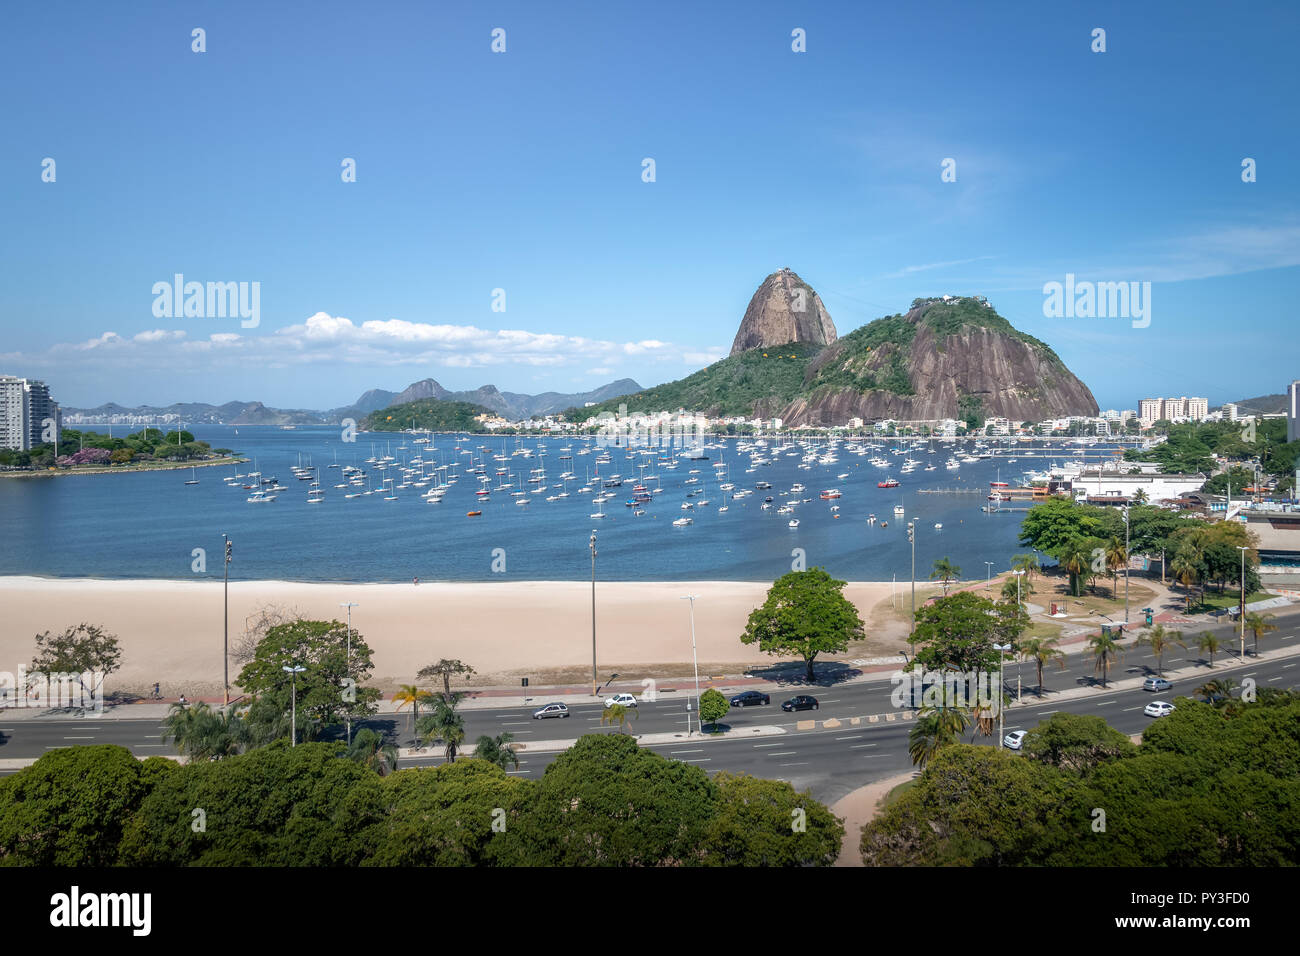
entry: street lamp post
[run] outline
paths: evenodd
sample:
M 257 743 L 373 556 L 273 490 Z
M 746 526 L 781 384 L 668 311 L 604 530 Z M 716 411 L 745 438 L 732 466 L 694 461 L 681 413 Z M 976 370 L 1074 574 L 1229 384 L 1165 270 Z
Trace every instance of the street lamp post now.
M 985 561 L 986 567 L 986 590 L 990 590 L 991 580 L 991 567 L 996 562 L 989 561 Z
M 228 631 L 228 578 L 229 568 L 232 558 L 233 543 L 227 535 L 223 534 L 224 546 L 223 591 L 223 668 L 224 706 L 228 707 L 230 702 Z
M 1241 658 L 1244 662 L 1244 635 L 1245 581 L 1244 575 L 1245 567 L 1245 558 L 1248 547 L 1238 546 L 1238 549 L 1241 553 L 1241 586 L 1240 591 L 1239 614 L 1240 638 Z
M 998 749 L 1003 749 L 1004 725 L 1003 678 L 1004 670 L 1005 652 L 1011 649 L 1013 645 L 1009 643 L 1004 645 L 994 644 L 993 648 L 999 651 L 999 682 L 997 690 L 998 698 L 997 702 L 999 726 L 998 733 Z
M 702 734 L 702 724 L 699 714 L 699 700 L 700 694 L 699 687 L 698 664 L 694 617 L 694 603 L 697 595 L 687 595 L 679 599 L 690 600 L 690 614 L 692 649 L 695 680 L 695 704 L 696 720 Z M 688 710 L 688 737 L 690 733 L 690 718 Z
M 296 674 L 302 672 L 307 668 L 297 665 L 290 667 L 291 666 L 284 665 L 281 670 L 291 673 L 292 679 L 291 704 L 291 746 L 296 747 Z
M 591 533 L 589 544 L 591 557 L 591 582 L 592 588 L 591 592 L 592 604 L 592 696 L 595 697 L 597 692 L 596 633 L 595 571 L 595 562 L 597 554 L 595 528 Z
M 347 646 L 346 669 L 348 678 L 352 678 L 351 669 L 351 609 L 360 605 L 356 602 L 341 602 L 340 606 L 347 609 Z M 346 726 L 347 742 L 350 747 L 351 740 L 351 721 L 349 712 L 346 719 Z
M 1131 563 L 1129 552 L 1130 533 L 1129 510 L 1126 504 L 1123 510 L 1125 529 L 1125 556 L 1126 560 L 1125 573 L 1125 624 L 1127 625 L 1130 619 L 1129 598 L 1129 578 Z

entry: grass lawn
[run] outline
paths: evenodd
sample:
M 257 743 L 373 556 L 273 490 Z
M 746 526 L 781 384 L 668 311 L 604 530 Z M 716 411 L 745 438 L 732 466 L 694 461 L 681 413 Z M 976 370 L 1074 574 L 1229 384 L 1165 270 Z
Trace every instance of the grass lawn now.
M 908 790 L 916 785 L 919 780 L 913 779 L 898 785 L 891 790 L 880 803 L 880 810 L 884 810 L 893 804 Z

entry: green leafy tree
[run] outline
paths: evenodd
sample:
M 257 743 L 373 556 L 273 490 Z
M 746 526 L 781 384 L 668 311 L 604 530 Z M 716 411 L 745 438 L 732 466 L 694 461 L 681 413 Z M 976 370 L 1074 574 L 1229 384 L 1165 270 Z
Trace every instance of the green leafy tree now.
M 1101 717 L 1058 712 L 1041 722 L 1027 734 L 1023 746 L 1024 755 L 1036 760 L 1081 774 L 1089 772 L 1102 762 L 1134 754 L 1137 749 L 1125 735 L 1113 729 Z
M 844 652 L 850 642 L 864 638 L 864 627 L 855 607 L 841 592 L 847 582 L 834 579 L 823 569 L 816 567 L 803 571 L 790 572 L 778 579 L 771 588 L 763 605 L 751 612 L 741 642 L 745 644 L 757 643 L 764 653 L 779 656 L 799 655 L 806 662 L 806 680 L 814 682 L 814 662 L 818 654 Z
M 938 599 L 916 610 L 916 628 L 908 640 L 917 650 L 905 670 L 914 670 L 918 665 L 932 672 L 953 669 L 963 672 L 996 670 L 1001 654 L 992 648 L 994 644 L 1016 643 L 1030 621 L 1022 608 L 1014 603 L 997 603 L 969 591 Z
M 704 839 L 718 802 L 718 789 L 700 767 L 670 759 L 640 747 L 629 735 L 585 735 L 551 764 L 532 790 L 532 797 L 519 814 L 493 842 L 501 862 L 512 865 L 547 866 L 649 866 L 702 863 Z
M 443 688 L 442 694 L 445 699 L 450 701 L 453 697 L 451 689 L 451 681 L 453 677 L 472 677 L 476 672 L 473 667 L 457 659 L 448 659 L 444 658 L 419 670 L 417 674 L 417 679 L 422 681 L 435 680 L 441 681 Z
M 946 557 L 934 560 L 930 580 L 940 579 L 943 587 L 943 596 L 946 597 L 949 583 L 960 578 L 961 570 Z
M 257 645 L 252 659 L 241 670 L 237 682 L 247 693 L 264 700 L 273 712 L 289 713 L 293 711 L 291 696 L 296 685 L 298 721 L 306 739 L 313 727 L 338 726 L 349 715 L 354 718 L 376 712 L 379 690 L 361 685 L 370 676 L 372 652 L 359 632 L 352 630 L 350 639 L 351 651 L 349 664 L 347 625 L 338 621 L 293 620 L 269 628 Z M 305 670 L 294 677 L 284 670 L 285 666 L 303 666 Z M 354 687 L 355 701 L 347 699 Z M 268 711 L 261 707 L 255 714 L 263 715 Z
M 699 719 L 702 724 L 712 724 L 715 730 L 718 722 L 728 713 L 730 706 L 728 699 L 714 688 L 709 688 L 699 697 Z
M 106 744 L 51 749 L 33 764 L 0 780 L 0 865 L 77 867 L 113 865 L 124 827 L 156 781 L 179 768 L 173 762 L 157 756 L 142 762 L 125 748 Z
M 844 834 L 843 822 L 807 793 L 797 792 L 789 782 L 763 779 L 722 771 L 713 778 L 718 794 L 702 843 L 705 866 L 783 867 L 830 866 L 837 860 Z
M 1209 681 L 1197 688 L 1195 693 L 1208 703 L 1216 705 L 1230 699 L 1236 687 L 1236 682 L 1229 678 L 1221 678 Z
M 118 639 L 99 626 L 83 622 L 57 635 L 47 631 L 35 636 L 36 653 L 28 670 L 45 674 L 77 674 L 80 685 L 92 695 L 99 695 L 106 677 L 120 667 L 122 654 Z

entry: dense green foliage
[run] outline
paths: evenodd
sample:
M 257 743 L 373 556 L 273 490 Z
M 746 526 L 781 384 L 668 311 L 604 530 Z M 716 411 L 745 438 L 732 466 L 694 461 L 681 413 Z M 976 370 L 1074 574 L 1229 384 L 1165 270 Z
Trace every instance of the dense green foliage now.
M 66 429 L 60 430 L 58 447 L 48 443 L 36 446 L 30 451 L 0 449 L 0 466 L 24 468 L 71 467 L 86 465 L 101 467 L 156 460 L 186 460 L 201 459 L 229 453 L 229 449 L 212 449 L 209 443 L 196 440 L 190 431 L 164 431 L 157 428 L 146 428 L 123 437 L 113 437 L 95 432 Z
M 1202 472 L 1209 474 L 1216 466 L 1213 456 L 1244 464 L 1259 460 L 1262 474 L 1279 479 L 1279 489 L 1292 489 L 1294 482 L 1294 472 L 1300 459 L 1300 441 L 1287 444 L 1285 420 L 1269 419 L 1255 423 L 1217 422 L 1157 425 L 1157 430 L 1166 430 L 1167 440 L 1149 449 L 1131 449 L 1125 453 L 1125 459 L 1159 462 L 1165 472 L 1193 473 Z M 1246 475 L 1253 481 L 1253 473 L 1248 466 L 1234 476 L 1233 486 L 1239 490 Z M 1227 478 L 1219 480 L 1206 490 L 1223 493 Z
M 935 671 L 954 669 L 963 673 L 973 671 L 991 672 L 997 670 L 1001 654 L 992 644 L 1016 643 L 1029 624 L 1029 618 L 1022 606 L 1013 602 L 994 602 L 971 591 L 965 591 L 933 601 L 917 609 L 915 630 L 906 640 L 915 647 L 914 657 L 904 668 L 909 671 L 919 667 Z
M 120 746 L 78 747 L 54 750 L 23 771 L 0 780 L 0 865 L 254 866 L 561 865 L 829 865 L 837 857 L 844 827 L 823 805 L 783 782 L 725 775 L 712 780 L 703 769 L 644 750 L 625 734 L 586 735 L 551 764 L 538 782 L 511 777 L 499 767 L 478 759 L 380 774 L 339 743 L 276 744 L 240 755 L 178 765 L 157 757 L 141 762 Z
M 432 399 L 423 399 L 412 402 L 394 405 L 372 413 L 363 420 L 358 428 L 363 431 L 399 431 L 411 428 L 439 432 L 481 432 L 486 430 L 485 424 L 476 420 L 479 415 L 497 416 L 492 410 L 473 403 Z
M 1184 515 L 1147 505 L 1130 506 L 1129 554 L 1166 555 L 1171 575 L 1187 588 L 1215 581 L 1221 589 L 1241 579 L 1241 553 L 1236 548 L 1247 547 L 1245 570 L 1247 594 L 1259 590 L 1258 557 L 1253 538 L 1243 524 L 1224 521 L 1210 523 L 1192 515 Z M 1084 505 L 1060 496 L 1036 504 L 1023 518 L 1020 541 L 1056 559 L 1071 576 L 1071 593 L 1078 594 L 1081 582 L 1123 567 L 1124 522 L 1122 509 Z
M 1027 735 L 1025 755 L 958 744 L 940 749 L 916 784 L 862 830 L 862 856 L 869 865 L 1184 866 L 1274 866 L 1300 863 L 1300 697 L 1275 691 L 1261 694 L 1258 703 L 1225 702 L 1216 707 L 1179 697 L 1175 713 L 1151 724 L 1137 748 L 1095 718 L 1055 716 Z
M 805 661 L 807 680 L 814 681 L 814 661 L 818 654 L 844 652 L 850 641 L 862 639 L 864 626 L 853 604 L 844 597 L 842 591 L 847 582 L 834 579 L 822 568 L 815 567 L 804 571 L 792 571 L 779 578 L 770 589 L 764 604 L 752 611 L 740 640 L 746 644 L 758 643 L 762 652 L 778 656 L 797 655 Z
M 756 348 L 728 357 L 682 379 L 582 409 L 572 409 L 566 414 L 579 421 L 588 421 L 606 412 L 616 414 L 622 405 L 631 413 L 675 412 L 679 409 L 723 417 L 751 415 L 756 401 L 765 400 L 776 407 L 787 405 L 802 389 L 807 365 L 820 351 L 822 347 L 806 343 L 793 343 L 772 349 Z

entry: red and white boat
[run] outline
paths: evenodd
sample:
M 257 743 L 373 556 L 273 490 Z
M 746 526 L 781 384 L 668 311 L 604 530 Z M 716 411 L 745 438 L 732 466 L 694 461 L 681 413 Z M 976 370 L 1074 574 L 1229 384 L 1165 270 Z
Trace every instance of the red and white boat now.
M 894 488 L 899 487 L 900 483 L 897 479 L 889 478 L 885 480 L 878 482 L 877 487 L 880 488 Z
M 824 500 L 835 499 L 842 497 L 841 492 L 837 489 L 830 489 L 820 492 L 820 498 Z

